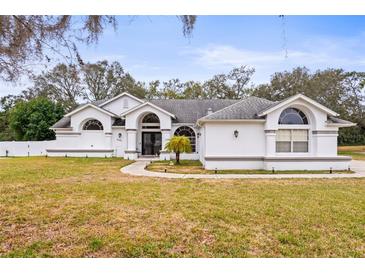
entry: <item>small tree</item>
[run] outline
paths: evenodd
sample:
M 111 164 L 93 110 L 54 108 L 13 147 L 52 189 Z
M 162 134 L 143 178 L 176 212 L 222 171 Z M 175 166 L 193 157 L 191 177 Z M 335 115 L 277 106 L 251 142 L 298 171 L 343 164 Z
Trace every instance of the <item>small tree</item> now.
M 187 153 L 192 151 L 191 144 L 189 138 L 185 136 L 173 136 L 167 143 L 165 146 L 165 149 L 170 152 L 174 152 L 176 155 L 176 163 L 179 164 L 180 164 L 180 153 L 184 153 L 185 152 Z

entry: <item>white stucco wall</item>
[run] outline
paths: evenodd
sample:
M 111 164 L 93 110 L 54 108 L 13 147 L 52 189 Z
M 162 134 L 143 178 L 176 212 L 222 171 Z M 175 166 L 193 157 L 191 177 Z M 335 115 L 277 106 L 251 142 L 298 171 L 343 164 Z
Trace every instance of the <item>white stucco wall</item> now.
M 93 150 L 97 151 L 104 150 L 108 150 L 107 152 L 103 151 L 100 155 L 104 156 L 106 152 L 110 156 L 114 155 L 114 151 L 115 149 L 112 144 L 112 134 L 106 134 L 101 131 L 82 131 L 79 135 L 65 134 L 60 133 L 56 134 L 56 141 L 55 141 L 47 147 L 50 151 L 47 151 L 50 156 L 54 155 L 56 156 L 63 155 L 67 154 L 68 156 L 83 157 L 87 154 L 91 156 L 100 157 L 99 154 L 93 154 Z
M 214 170 L 215 169 L 221 170 L 226 169 L 263 169 L 263 161 L 257 158 L 264 157 L 265 153 L 265 146 L 264 123 L 260 122 L 243 122 L 210 122 L 205 124 L 202 136 L 202 140 L 205 141 L 203 147 L 203 155 L 201 156 L 202 162 L 206 169 Z M 235 129 L 239 132 L 237 137 L 234 136 Z
M 334 169 L 347 169 L 348 159 L 329 161 L 322 160 L 314 161 L 315 157 L 337 157 L 337 127 L 329 127 L 326 123 L 328 113 L 300 98 L 294 102 L 277 109 L 266 116 L 266 121 L 218 121 L 205 123 L 199 127 L 193 124 L 172 124 L 171 116 L 159 109 L 146 103 L 143 107 L 134 110 L 126 115 L 126 127 L 112 127 L 115 118 L 94 108 L 89 107 L 75 114 L 71 118 L 72 132 L 57 132 L 57 141 L 50 144 L 51 148 L 62 149 L 96 150 L 93 155 L 103 156 L 107 154 L 130 159 L 136 159 L 141 151 L 141 137 L 143 129 L 141 127 L 141 120 L 147 113 L 155 113 L 160 119 L 160 129 L 151 129 L 151 131 L 160 131 L 162 135 L 162 150 L 177 128 L 184 125 L 189 126 L 196 132 L 196 153 L 181 154 L 181 159 L 189 159 L 200 160 L 207 169 L 260 169 L 264 168 L 287 169 L 326 169 L 329 164 Z M 304 128 L 309 130 L 309 151 L 305 153 L 276 153 L 276 131 L 282 128 Z M 289 107 L 297 108 L 304 112 L 309 121 L 309 125 L 278 125 L 278 120 L 282 111 Z M 142 103 L 128 96 L 123 96 L 104 106 L 107 110 L 120 115 Z M 98 119 L 103 125 L 104 131 L 83 131 L 82 126 L 88 119 Z M 312 160 L 300 160 L 293 158 L 293 161 L 274 161 L 272 157 L 312 157 Z M 175 154 L 161 151 L 161 159 L 174 159 Z M 239 133 L 237 138 L 233 135 L 236 129 Z M 81 151 L 77 152 L 82 156 L 86 153 Z M 117 134 L 122 133 L 121 139 Z
M 331 158 L 327 159 L 319 157 L 314 157 L 309 160 L 301 159 L 289 159 L 281 161 L 279 158 L 273 160 L 265 159 L 264 164 L 264 169 L 269 170 L 275 169 L 276 170 L 331 170 L 329 169 L 336 170 L 347 170 L 351 165 L 351 159 L 348 157 L 341 157 Z
M 320 109 L 304 100 L 300 98 L 288 105 L 283 106 L 268 114 L 266 118 L 265 129 L 267 131 L 282 129 L 308 129 L 309 133 L 308 148 L 308 153 L 277 153 L 275 141 L 276 141 L 275 134 L 266 134 L 266 143 L 267 151 L 266 156 L 319 156 L 323 157 L 330 156 L 337 156 L 337 137 L 338 128 L 334 127 L 330 127 L 326 124 L 327 118 L 327 113 L 321 109 Z M 279 117 L 283 110 L 290 107 L 297 108 L 303 112 L 307 117 L 308 121 L 308 125 L 279 125 L 278 123 Z M 270 135 L 274 137 L 270 139 Z
M 103 106 L 103 108 L 104 108 L 118 115 L 142 103 L 126 95 L 125 95 Z
M 300 98 L 293 102 L 277 109 L 266 116 L 266 121 L 261 124 L 251 124 L 242 122 L 208 122 L 203 125 L 206 136 L 203 137 L 205 141 L 205 150 L 200 158 L 207 169 L 263 169 L 290 170 L 309 169 L 307 170 L 338 169 L 348 169 L 350 159 L 337 156 L 337 145 L 338 127 L 327 126 L 327 113 L 323 110 Z M 276 131 L 279 129 L 307 129 L 309 134 L 308 146 L 309 146 L 308 152 L 304 153 L 280 153 L 276 152 Z M 278 125 L 279 117 L 282 111 L 290 107 L 296 108 L 304 112 L 308 119 L 309 125 Z M 234 137 L 233 131 L 238 129 L 239 133 L 237 138 Z
M 296 108 L 304 112 L 308 119 L 312 129 L 321 130 L 327 129 L 325 122 L 327 119 L 327 113 L 313 105 L 304 100 L 299 98 L 295 101 L 287 105 L 281 107 L 272 112 L 267 115 L 266 120 L 265 129 L 274 130 L 278 129 L 278 122 L 281 112 L 287 108 L 291 107 Z
M 173 136 L 176 130 L 177 129 L 182 126 L 187 126 L 193 129 L 195 133 L 196 141 L 196 151 L 191 153 L 184 153 L 180 155 L 180 158 L 183 160 L 200 160 L 200 137 L 198 137 L 198 133 L 200 132 L 200 129 L 193 124 L 191 123 L 175 123 L 177 124 L 172 124 L 171 132 L 171 136 Z M 176 159 L 175 154 L 171 153 L 170 156 L 171 159 Z
M 264 156 L 265 152 L 264 123 L 252 123 L 242 121 L 244 122 L 211 122 L 205 124 L 205 132 L 206 136 L 205 140 L 205 156 Z M 234 135 L 234 130 L 238 130 L 239 133 L 237 139 Z
M 316 156 L 337 156 L 337 145 L 338 131 L 337 129 L 333 129 L 332 133 L 320 133 L 320 132 L 315 134 L 312 131 L 312 140 L 313 154 Z
M 127 148 L 127 136 L 126 132 L 124 128 L 113 128 L 112 131 L 112 146 L 115 150 L 115 156 L 118 157 L 124 157 L 124 152 Z M 122 135 L 120 139 L 119 137 L 119 133 Z
M 138 157 L 138 153 L 141 153 L 142 135 L 141 126 L 141 122 L 143 118 L 146 114 L 153 113 L 157 115 L 159 119 L 160 123 L 160 129 L 153 129 L 153 131 L 158 132 L 166 130 L 171 130 L 171 116 L 160 110 L 154 107 L 147 104 L 125 115 L 126 121 L 125 128 L 127 132 L 127 153 L 125 153 L 124 158 L 129 159 L 135 159 Z M 170 135 L 162 134 L 162 149 L 168 140 Z
M 15 156 L 41 156 L 46 155 L 46 149 L 54 143 L 56 142 L 54 141 L 10 141 L 8 142 L 0 142 L 0 157 L 2 157 L 6 156 L 6 151 L 8 151 L 7 157 L 8 156 L 10 157 Z
M 263 169 L 264 165 L 263 160 L 247 159 L 248 158 L 243 159 L 237 158 L 239 159 L 226 158 L 228 159 L 218 159 L 214 160 L 206 159 L 205 162 L 205 168 L 209 170 L 233 170 L 252 169 Z
M 47 152 L 51 156 L 64 156 L 66 153 L 68 156 L 85 157 L 85 155 L 90 155 L 90 157 L 102 157 L 106 155 L 109 157 L 114 153 L 109 151 L 113 148 L 111 125 L 114 119 L 109 115 L 91 107 L 89 107 L 71 116 L 71 123 L 72 131 L 56 131 L 56 141 L 49 146 L 50 151 Z M 88 131 L 82 129 L 85 122 L 91 119 L 98 119 L 103 125 L 103 131 Z M 105 151 L 100 152 L 100 150 L 109 150 Z
M 171 129 L 171 116 L 170 116 L 163 112 L 149 105 L 146 105 L 126 115 L 126 126 L 125 124 L 126 129 L 138 129 L 140 122 L 142 117 L 148 113 L 153 113 L 157 115 L 160 121 L 160 128 L 163 129 Z
M 201 163 L 205 166 L 205 159 L 204 157 L 206 154 L 205 144 L 206 142 L 205 125 L 203 125 L 200 129 L 200 133 L 201 135 L 199 139 L 199 159 Z
M 100 121 L 103 124 L 104 132 L 111 132 L 112 119 L 111 116 L 96 109 L 92 107 L 88 107 L 83 110 L 72 115 L 71 120 L 71 128 L 72 126 L 74 132 L 80 132 L 82 129 L 82 127 L 86 121 L 92 119 L 96 119 Z

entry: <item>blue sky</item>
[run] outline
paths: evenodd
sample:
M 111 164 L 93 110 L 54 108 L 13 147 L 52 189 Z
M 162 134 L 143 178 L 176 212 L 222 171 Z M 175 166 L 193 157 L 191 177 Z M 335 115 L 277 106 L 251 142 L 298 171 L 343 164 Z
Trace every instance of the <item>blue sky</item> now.
M 174 16 L 123 16 L 118 18 L 118 28 L 116 32 L 109 28 L 104 34 L 97 45 L 86 46 L 80 45 L 80 51 L 84 61 L 95 61 L 105 59 L 112 61 L 117 60 L 138 80 L 147 82 L 155 79 L 166 80 L 173 78 L 202 81 L 208 79 L 215 74 L 227 72 L 234 66 L 247 65 L 255 68 L 256 72 L 252 80 L 253 84 L 268 82 L 274 72 L 288 70 L 297 66 L 306 66 L 313 70 L 330 68 L 343 68 L 347 70 L 355 70 L 364 71 L 365 65 L 365 16 L 286 16 L 283 20 L 277 16 L 199 16 L 192 37 L 188 38 L 183 37 L 181 22 Z M 10 93 L 16 93 L 27 85 L 26 80 L 22 85 L 15 87 L 8 85 L 0 84 L 0 96 Z

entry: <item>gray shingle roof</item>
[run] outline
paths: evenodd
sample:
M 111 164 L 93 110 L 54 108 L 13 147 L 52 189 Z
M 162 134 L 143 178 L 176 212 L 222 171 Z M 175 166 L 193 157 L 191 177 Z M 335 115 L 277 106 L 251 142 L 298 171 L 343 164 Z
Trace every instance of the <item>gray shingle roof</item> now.
M 278 103 L 274 102 L 265 99 L 252 96 L 247 98 L 243 99 L 236 103 L 204 117 L 203 119 L 212 120 L 218 120 L 241 119 L 256 119 L 261 118 L 257 116 L 258 113 L 267 108 Z
M 71 124 L 71 118 L 69 117 L 64 117 L 62 118 L 53 125 L 52 126 L 51 128 L 70 128 Z
M 91 104 L 96 106 L 100 106 L 103 103 L 107 101 L 108 100 L 99 100 L 95 101 L 86 103 L 82 103 L 78 105 L 78 106 L 71 110 L 72 111 L 74 111 L 86 105 L 87 104 Z
M 213 112 L 217 111 L 228 106 L 238 102 L 240 100 L 216 99 L 166 99 L 155 99 L 150 101 L 151 103 L 175 115 L 176 116 L 175 123 L 194 123 L 202 117 L 207 115 L 208 109 L 211 108 Z
M 352 122 L 345 120 L 332 116 L 328 116 L 328 118 L 327 123 L 338 124 L 353 124 Z
M 176 119 L 172 122 L 177 123 L 196 123 L 199 118 L 210 120 L 249 119 L 258 119 L 258 113 L 259 113 L 280 103 L 281 101 L 275 102 L 265 99 L 252 96 L 241 100 L 215 99 L 157 99 L 149 100 L 149 102 L 175 115 Z M 52 126 L 52 128 L 65 128 L 70 127 L 70 117 L 64 117 Z M 328 123 L 353 124 L 350 122 L 332 116 L 328 116 Z M 125 120 L 117 118 L 114 122 L 112 126 L 125 126 Z M 98 106 L 107 100 L 102 100 L 91 103 Z M 212 111 L 212 114 L 207 115 L 209 107 Z M 82 106 L 86 104 L 81 104 L 78 108 Z
M 125 126 L 125 119 L 118 118 L 116 120 L 115 118 L 114 124 L 113 122 L 112 126 Z

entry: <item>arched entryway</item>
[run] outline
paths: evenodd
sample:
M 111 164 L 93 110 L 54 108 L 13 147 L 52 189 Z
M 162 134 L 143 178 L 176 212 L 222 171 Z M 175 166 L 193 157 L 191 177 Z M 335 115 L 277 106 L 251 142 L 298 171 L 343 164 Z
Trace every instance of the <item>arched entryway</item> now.
M 157 115 L 153 113 L 148 113 L 142 117 L 141 124 L 141 139 L 142 141 L 141 148 L 142 155 L 147 156 L 158 156 L 162 148 L 162 138 L 160 126 L 160 121 Z

